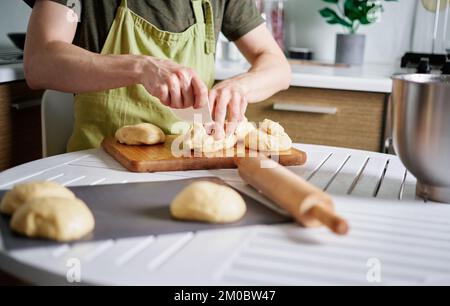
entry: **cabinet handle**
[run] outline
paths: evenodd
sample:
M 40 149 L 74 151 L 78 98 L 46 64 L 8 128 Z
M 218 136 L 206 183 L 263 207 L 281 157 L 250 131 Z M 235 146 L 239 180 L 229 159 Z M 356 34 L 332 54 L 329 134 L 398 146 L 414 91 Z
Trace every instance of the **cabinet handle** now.
M 292 104 L 290 103 L 274 103 L 273 105 L 273 109 L 276 110 L 282 111 L 301 112 L 305 113 L 322 114 L 335 115 L 338 111 L 337 107 L 329 107 L 313 105 Z
M 41 100 L 39 99 L 35 100 L 32 100 L 24 102 L 19 103 L 15 103 L 11 104 L 11 107 L 19 111 L 22 110 L 29 109 L 35 107 L 37 107 L 41 105 Z

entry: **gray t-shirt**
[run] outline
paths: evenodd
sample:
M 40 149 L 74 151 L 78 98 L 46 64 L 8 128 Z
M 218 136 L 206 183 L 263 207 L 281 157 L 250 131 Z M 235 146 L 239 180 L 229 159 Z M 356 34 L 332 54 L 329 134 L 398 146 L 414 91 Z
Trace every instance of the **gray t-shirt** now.
M 77 45 L 93 52 L 100 53 L 112 24 L 121 0 L 81 0 L 81 21 L 78 26 L 74 42 Z M 195 20 L 191 2 L 190 0 L 128 0 L 128 7 L 134 12 L 162 30 L 172 32 L 182 32 L 194 24 Z M 237 40 L 264 22 L 255 4 L 254 0 L 211 0 L 213 8 L 215 25 L 216 40 L 220 31 L 231 41 Z M 65 5 L 76 2 L 65 0 L 50 0 Z M 28 5 L 33 6 L 36 0 L 24 0 Z

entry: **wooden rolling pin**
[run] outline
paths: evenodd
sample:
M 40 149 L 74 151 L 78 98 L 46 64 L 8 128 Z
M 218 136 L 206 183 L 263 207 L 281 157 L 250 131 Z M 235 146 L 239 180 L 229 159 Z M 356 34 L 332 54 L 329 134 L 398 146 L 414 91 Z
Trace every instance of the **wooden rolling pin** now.
M 306 227 L 318 227 L 323 225 L 327 226 L 330 230 L 339 235 L 344 235 L 348 233 L 349 229 L 348 223 L 334 213 L 334 205 L 331 197 L 318 188 L 312 185 L 286 168 L 280 165 L 274 161 L 264 156 L 254 157 L 236 158 L 235 162 L 238 167 L 239 173 L 242 179 L 288 212 L 297 222 Z

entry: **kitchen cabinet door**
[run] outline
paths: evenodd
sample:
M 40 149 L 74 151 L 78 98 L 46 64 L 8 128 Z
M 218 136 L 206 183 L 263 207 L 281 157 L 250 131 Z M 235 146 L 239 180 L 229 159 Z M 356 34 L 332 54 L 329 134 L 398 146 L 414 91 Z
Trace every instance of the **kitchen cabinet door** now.
M 30 90 L 24 81 L 0 84 L 0 171 L 24 163 L 41 158 L 42 154 L 41 127 L 40 102 L 43 92 Z

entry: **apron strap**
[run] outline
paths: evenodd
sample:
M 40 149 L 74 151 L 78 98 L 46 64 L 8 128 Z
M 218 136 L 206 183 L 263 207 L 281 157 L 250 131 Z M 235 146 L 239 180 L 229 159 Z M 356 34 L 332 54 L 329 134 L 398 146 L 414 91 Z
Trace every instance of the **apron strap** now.
M 127 9 L 128 8 L 127 1 L 128 0 L 122 0 L 120 6 L 121 7 Z
M 206 37 L 205 46 L 205 50 L 207 54 L 215 53 L 216 43 L 215 38 L 215 34 L 213 13 L 213 9 L 210 0 L 192 0 L 193 7 L 196 23 L 201 24 L 205 24 Z

